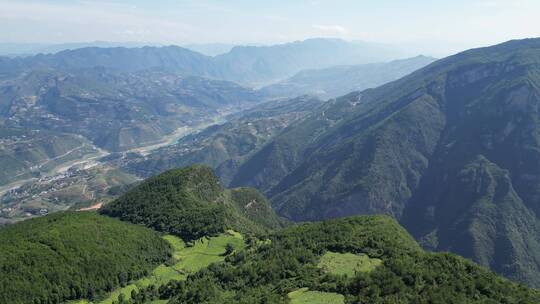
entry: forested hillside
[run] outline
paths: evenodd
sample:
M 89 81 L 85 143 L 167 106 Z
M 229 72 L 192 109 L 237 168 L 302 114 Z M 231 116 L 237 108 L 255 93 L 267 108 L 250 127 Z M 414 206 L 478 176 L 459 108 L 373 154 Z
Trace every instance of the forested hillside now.
M 263 233 L 269 229 L 281 227 L 282 222 L 271 208 L 266 198 L 253 189 L 234 189 L 230 190 L 223 188 L 210 167 L 195 165 L 190 167 L 170 170 L 148 179 L 102 209 L 100 213 L 138 224 L 143 224 L 156 230 L 171 233 L 179 236 L 188 241 L 211 235 L 215 235 L 229 229 L 233 229 L 246 233 Z
M 198 133 L 189 135 L 179 140 L 176 144 L 161 148 L 147 155 L 127 155 L 120 162 L 119 166 L 128 171 L 140 176 L 147 177 L 171 169 L 202 163 L 215 169 L 222 182 L 227 185 L 240 164 L 290 125 L 302 119 L 325 102 L 313 97 L 302 96 L 291 99 L 269 101 L 231 116 L 227 122 L 209 127 Z
M 225 263 L 211 266 L 188 278 L 184 285 L 169 284 L 170 293 L 175 294 L 171 303 L 290 303 L 287 295 L 296 290 L 318 291 L 314 299 L 330 295 L 343 295 L 346 303 L 533 303 L 540 301 L 540 293 L 501 278 L 469 261 L 451 254 L 436 254 L 423 252 L 412 238 L 392 218 L 381 216 L 347 218 L 319 223 L 303 224 L 278 232 L 271 237 L 270 241 L 227 258 Z M 340 274 L 338 270 L 329 266 L 327 256 L 339 259 L 349 258 L 348 253 L 362 258 L 359 264 L 343 264 L 353 273 L 348 275 Z
M 68 300 L 82 298 L 93 299 L 120 286 L 124 285 L 129 281 L 146 275 L 155 267 L 170 257 L 170 246 L 155 233 L 145 228 L 88 212 L 65 212 L 26 221 L 0 229 L 0 302 L 8 304 L 47 303 L 62 303 Z
M 254 189 L 223 189 L 209 167 L 193 166 L 166 172 L 147 180 L 104 208 L 103 213 L 181 236 L 185 242 L 170 235 L 161 238 L 146 228 L 88 212 L 60 213 L 12 225 L 0 231 L 1 250 L 0 267 L 5 270 L 1 278 L 0 299 L 5 303 L 62 303 L 72 299 L 86 299 L 79 303 L 148 303 L 304 303 L 405 303 L 535 303 L 540 301 L 540 292 L 511 282 L 472 262 L 448 253 L 426 253 L 395 220 L 387 216 L 364 216 L 295 225 L 283 229 L 283 222 L 275 215 L 264 197 Z M 244 231 L 242 235 L 229 228 Z
M 540 261 L 540 234 L 537 205 L 539 172 L 538 136 L 540 128 L 537 117 L 540 100 L 540 39 L 509 41 L 500 45 L 467 51 L 436 62 L 395 82 L 370 90 L 353 93 L 329 102 L 304 119 L 287 128 L 239 165 L 231 180 L 231 186 L 245 185 L 258 188 L 269 196 L 278 213 L 293 220 L 314 220 L 354 214 L 386 213 L 398 219 L 428 248 L 459 253 L 516 280 L 539 287 Z

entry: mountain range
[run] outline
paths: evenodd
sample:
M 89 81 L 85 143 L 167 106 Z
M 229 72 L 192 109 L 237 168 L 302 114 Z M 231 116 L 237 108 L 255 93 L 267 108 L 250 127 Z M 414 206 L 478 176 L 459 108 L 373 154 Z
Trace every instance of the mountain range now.
M 6 167 L 0 179 L 0 186 L 55 173 L 55 169 L 78 159 L 94 158 L 110 153 L 131 151 L 161 145 L 211 123 L 222 121 L 230 113 L 236 112 L 277 97 L 264 90 L 255 90 L 228 80 L 238 81 L 235 75 L 242 75 L 265 81 L 286 76 L 304 68 L 321 67 L 326 65 L 361 62 L 390 57 L 391 50 L 378 52 L 381 46 L 331 39 L 312 39 L 304 41 L 272 46 L 237 47 L 222 56 L 210 57 L 177 46 L 159 47 L 139 47 L 129 48 L 97 43 L 98 46 L 113 46 L 108 48 L 90 47 L 77 48 L 77 44 L 69 45 L 71 49 L 32 56 L 9 58 L 0 56 L 0 126 L 9 137 L 2 138 L 6 148 L 0 150 L 0 161 Z M 388 82 L 420 65 L 423 60 L 417 58 L 401 62 L 389 63 L 384 73 L 377 77 L 377 82 Z M 359 78 L 349 82 L 352 88 L 362 84 Z M 322 54 L 337 53 L 342 55 L 336 59 L 328 55 L 322 60 Z M 330 85 L 331 79 L 325 79 L 318 82 Z M 24 148 L 27 153 L 14 153 Z M 12 188 L 0 189 L 0 194 Z M 346 75 L 338 70 L 335 75 Z M 51 141 L 44 144 L 43 137 Z M 270 71 L 262 66 L 272 66 Z
M 310 221 L 359 214 L 388 214 L 399 220 L 423 246 L 431 250 L 456 252 L 515 280 L 536 286 L 540 284 L 539 226 L 537 201 L 540 158 L 538 143 L 538 108 L 540 100 L 540 38 L 506 42 L 492 47 L 469 50 L 435 62 L 405 77 L 377 88 L 348 94 L 313 109 L 249 151 L 242 151 L 241 161 L 223 171 L 224 164 L 216 167 L 226 183 L 232 186 L 252 186 L 267 194 L 278 214 L 295 221 Z M 206 146 L 211 146 L 222 140 L 209 136 Z M 236 142 L 244 137 L 238 133 L 232 136 Z M 195 153 L 191 158 L 206 161 Z
M 385 214 L 399 221 L 424 248 L 435 251 L 449 251 L 463 256 L 513 280 L 535 287 L 540 286 L 539 167 L 540 39 L 525 39 L 463 52 L 434 62 L 395 81 L 325 101 L 307 96 L 258 104 L 262 93 L 228 81 L 205 78 L 225 78 L 254 85 L 279 78 L 310 65 L 315 60 L 307 55 L 301 66 L 290 64 L 302 52 L 297 45 L 280 46 L 279 50 L 292 49 L 294 55 L 283 56 L 279 51 L 268 57 L 262 56 L 270 47 L 239 48 L 210 60 L 205 56 L 176 47 L 129 49 L 84 49 L 22 59 L 4 59 L 0 64 L 14 68 L 5 70 L 2 94 L 11 98 L 17 90 L 29 93 L 15 102 L 1 104 L 2 113 L 9 113 L 1 123 L 13 129 L 23 125 L 61 133 L 81 127 L 80 132 L 114 132 L 109 123 L 122 122 L 143 141 L 161 137 L 166 131 L 153 137 L 142 131 L 172 130 L 179 119 L 207 121 L 208 115 L 239 105 L 240 100 L 256 107 L 229 116 L 227 121 L 182 138 L 177 144 L 148 153 L 136 153 L 112 158 L 112 163 L 130 172 L 146 177 L 170 168 L 203 162 L 214 168 L 226 187 L 252 187 L 265 194 L 278 215 L 295 222 L 316 221 L 361 214 Z M 393 244 L 407 263 L 392 259 L 392 248 L 374 246 L 375 254 L 345 243 L 322 245 L 329 238 L 338 237 L 324 224 L 312 224 L 311 228 L 292 228 L 274 235 L 270 244 L 248 259 L 240 258 L 192 277 L 184 287 L 172 286 L 176 303 L 193 301 L 201 286 L 213 286 L 202 297 L 212 303 L 223 297 L 235 302 L 242 291 L 254 296 L 264 292 L 256 289 L 265 286 L 282 296 L 302 287 L 334 293 L 359 301 L 392 300 L 392 292 L 383 288 L 401 282 L 413 289 L 401 295 L 410 299 L 424 283 L 416 280 L 428 266 L 424 254 L 409 254 L 416 243 L 399 236 L 406 249 Z M 173 171 L 151 179 L 104 207 L 103 213 L 165 233 L 171 233 L 188 241 L 233 229 L 245 234 L 263 234 L 283 224 L 267 206 L 266 218 L 279 225 L 263 228 L 253 219 L 241 212 L 245 202 L 237 204 L 230 200 L 231 194 L 204 168 L 204 178 L 186 186 L 181 181 L 193 171 Z M 294 283 L 280 280 L 289 275 L 279 264 L 307 274 L 325 252 L 348 253 L 352 251 L 378 259 L 388 253 L 386 265 L 399 279 L 385 272 L 356 283 L 378 286 L 374 294 L 352 294 L 338 282 L 317 278 Z M 471 298 L 513 302 L 504 296 L 487 293 L 484 278 L 492 276 L 472 264 L 443 254 L 433 258 L 442 274 L 454 268 L 450 282 L 426 273 L 429 282 L 448 283 L 457 304 Z M 274 253 L 279 256 L 284 250 L 298 261 L 279 260 L 266 272 L 279 274 L 280 279 L 252 271 L 245 263 L 258 263 Z M 96 145 L 115 151 L 125 151 L 122 140 L 113 143 L 84 133 Z M 426 298 L 414 298 L 419 302 L 445 298 L 428 287 Z M 404 278 L 402 265 L 420 265 L 422 269 Z M 178 101 L 177 88 L 195 88 L 188 98 Z M 239 66 L 217 69 L 216 60 L 226 62 L 234 57 Z M 326 231 L 331 235 L 313 236 L 316 244 L 300 235 L 314 233 L 310 229 Z M 121 108 L 113 107 L 117 88 L 122 88 Z M 472 280 L 474 287 L 451 285 L 461 279 Z M 339 226 L 356 226 L 346 219 L 327 222 Z M 262 60 L 285 62 L 289 67 L 269 66 Z M 291 248 L 299 244 L 310 249 L 297 255 Z M 274 292 L 267 292 L 265 298 L 280 303 Z M 16 83 L 9 74 L 14 71 L 24 80 Z M 208 208 L 207 203 L 217 203 L 225 208 Z M 84 86 L 70 80 L 85 77 Z M 193 218 L 193 228 L 180 219 Z M 241 281 L 247 271 L 253 282 Z M 233 281 L 229 286 L 211 278 Z M 330 64 L 331 59 L 321 58 L 320 65 Z M 236 275 L 227 277 L 221 267 Z M 359 220 L 361 230 L 370 225 Z M 42 119 L 50 119 L 45 125 L 38 125 Z M 68 113 L 59 123 L 54 119 Z M 201 191 L 213 195 L 201 197 Z M 31 65 L 38 70 L 26 71 Z M 94 114 L 102 111 L 111 116 Z
M 389 62 L 354 65 L 335 66 L 321 69 L 302 70 L 293 76 L 283 81 L 263 87 L 260 91 L 269 96 L 274 96 L 284 98 L 290 98 L 306 94 L 314 95 L 322 99 L 327 99 L 339 97 L 351 92 L 373 88 L 398 79 L 411 73 L 435 61 L 436 59 L 424 56 L 418 56 L 412 58 L 397 60 Z
M 188 75 L 206 77 L 237 82 L 246 85 L 254 86 L 271 83 L 291 76 L 303 69 L 323 68 L 338 65 L 367 63 L 387 61 L 406 56 L 405 53 L 383 45 L 358 42 L 349 42 L 338 39 L 329 39 L 318 38 L 269 46 L 236 46 L 226 53 L 211 57 L 177 46 L 128 48 L 122 47 L 101 48 L 97 47 L 89 47 L 64 50 L 56 53 L 14 58 L 0 57 L 0 76 L 13 75 L 29 69 L 44 68 L 60 69 L 64 71 L 72 71 L 77 69 L 101 67 L 123 72 L 132 72 L 151 69 Z
M 313 220 L 353 214 L 385 213 L 400 219 L 413 234 L 431 249 L 457 252 L 512 278 L 538 286 L 540 269 L 538 217 L 537 201 L 539 172 L 538 135 L 538 108 L 540 100 L 540 39 L 507 42 L 493 47 L 472 50 L 441 60 L 397 81 L 375 89 L 351 94 L 323 106 L 308 118 L 280 134 L 241 165 L 231 183 L 254 186 L 266 192 L 280 214 L 294 220 Z

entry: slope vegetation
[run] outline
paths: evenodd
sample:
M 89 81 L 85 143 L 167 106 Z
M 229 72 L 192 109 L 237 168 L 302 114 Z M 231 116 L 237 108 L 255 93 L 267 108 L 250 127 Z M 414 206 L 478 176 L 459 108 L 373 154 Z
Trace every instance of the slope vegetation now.
M 168 259 L 170 255 L 170 246 L 163 240 L 149 229 L 129 224 L 88 212 L 68 213 L 60 213 L 15 224 L 0 230 L 0 268 L 2 272 L 0 279 L 0 303 L 59 303 L 72 299 L 85 298 L 92 299 L 132 280 L 148 274 L 154 267 Z
M 540 104 L 540 39 L 527 39 L 464 52 L 436 62 L 402 79 L 375 89 L 350 94 L 328 103 L 303 120 L 292 125 L 244 161 L 233 175 L 231 185 L 253 186 L 269 195 L 278 213 L 294 220 L 313 220 L 355 214 L 385 213 L 399 219 L 427 248 L 460 253 L 511 278 L 540 287 L 540 239 L 538 198 L 540 194 L 540 124 L 538 119 Z
M 451 254 L 436 254 L 423 252 L 412 238 L 391 218 L 383 216 L 368 216 L 348 218 L 318 223 L 305 224 L 283 230 L 272 236 L 271 241 L 230 257 L 223 263 L 214 265 L 188 278 L 185 284 L 174 290 L 172 303 L 291 303 L 344 303 L 390 303 L 534 303 L 540 300 L 539 292 L 512 283 L 469 261 Z M 328 273 L 316 266 L 324 253 L 330 250 L 341 253 L 362 254 L 381 259 L 383 263 L 368 272 L 360 271 L 351 276 Z
M 180 169 L 170 170 L 147 180 L 109 204 L 102 208 L 101 213 L 139 224 L 143 224 L 154 229 L 171 233 L 179 236 L 186 240 L 193 240 L 205 236 L 217 234 L 229 229 L 250 233 L 260 233 L 273 228 L 281 227 L 281 221 L 274 213 L 266 199 L 254 189 L 243 188 L 228 190 L 222 187 L 211 168 L 204 166 L 196 165 Z

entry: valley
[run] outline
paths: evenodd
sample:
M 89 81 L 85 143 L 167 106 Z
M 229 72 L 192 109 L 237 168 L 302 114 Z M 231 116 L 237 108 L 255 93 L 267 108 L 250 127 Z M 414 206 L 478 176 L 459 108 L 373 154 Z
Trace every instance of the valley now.
M 40 166 L 39 176 L 16 181 L 0 187 L 0 225 L 14 222 L 20 220 L 64 210 L 82 208 L 96 202 L 108 202 L 120 193 L 122 189 L 140 180 L 140 177 L 127 173 L 117 167 L 107 159 L 115 152 L 109 152 L 94 146 L 94 153 L 84 155 L 77 159 L 61 163 L 45 172 Z M 168 135 L 164 136 L 159 142 L 123 151 L 121 155 L 134 154 L 144 156 L 159 148 L 173 144 L 184 136 L 201 131 L 210 125 L 221 123 L 231 112 L 225 112 L 208 119 L 205 123 L 191 127 L 182 127 Z

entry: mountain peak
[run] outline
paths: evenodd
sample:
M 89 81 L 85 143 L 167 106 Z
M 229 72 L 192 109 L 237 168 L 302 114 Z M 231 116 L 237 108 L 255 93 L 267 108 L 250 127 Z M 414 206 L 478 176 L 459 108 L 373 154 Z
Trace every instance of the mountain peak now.
M 143 224 L 159 231 L 164 231 L 178 235 L 187 240 L 192 240 L 204 236 L 213 235 L 231 229 L 246 233 L 258 233 L 267 229 L 279 227 L 281 222 L 269 206 L 268 202 L 257 190 L 245 188 L 228 190 L 223 188 L 211 168 L 203 165 L 195 165 L 180 169 L 172 169 L 150 178 L 102 208 L 101 213 L 139 224 Z

